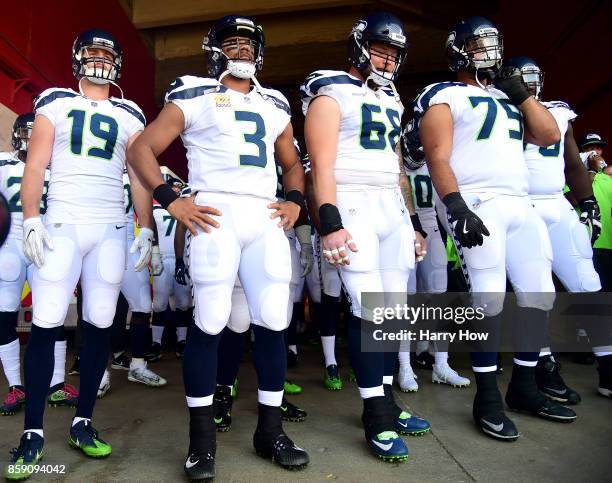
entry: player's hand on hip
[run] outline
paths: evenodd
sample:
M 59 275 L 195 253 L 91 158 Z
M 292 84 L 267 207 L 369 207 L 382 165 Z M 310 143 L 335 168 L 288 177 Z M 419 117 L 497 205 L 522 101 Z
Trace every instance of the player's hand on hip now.
M 141 227 L 138 235 L 133 242 L 130 249 L 130 253 L 136 253 L 137 249 L 140 253 L 140 255 L 134 266 L 134 270 L 138 272 L 142 271 L 149 263 L 151 259 L 154 237 L 153 230 L 149 228 Z
M 421 262 L 425 257 L 427 253 L 427 242 L 421 233 L 417 231 L 415 234 L 415 248 L 416 262 Z
M 163 264 L 159 246 L 155 244 L 152 248 L 151 259 L 151 276 L 158 276 L 162 274 L 164 269 L 164 265 Z
M 591 244 L 594 244 L 599 237 L 602 229 L 600 209 L 594 196 L 591 196 L 584 199 L 579 202 L 579 207 L 581 211 L 580 218 L 580 222 L 586 225 L 590 232 L 591 238 Z
M 458 192 L 453 192 L 444 197 L 443 202 L 446 206 L 449 219 L 455 237 L 462 247 L 469 248 L 482 245 L 484 241 L 484 236 L 489 236 L 490 234 L 488 230 L 480 218 L 468 208 L 464 200 Z
M 176 282 L 182 285 L 186 286 L 187 282 L 188 272 L 182 257 L 176 257 L 175 266 L 175 278 Z
M 183 223 L 194 236 L 198 234 L 197 227 L 201 228 L 205 233 L 210 233 L 212 228 L 219 228 L 220 224 L 210 215 L 219 216 L 223 215 L 218 209 L 208 206 L 195 204 L 193 196 L 190 198 L 179 198 L 174 201 L 167 207 L 167 211 L 177 220 Z
M 276 210 L 269 217 L 273 219 L 280 217 L 281 221 L 276 225 L 287 231 L 291 229 L 295 223 L 300 213 L 301 207 L 297 204 L 291 201 L 282 201 L 280 202 L 275 202 L 268 205 L 267 207 Z
M 39 217 L 34 217 L 23 220 L 23 251 L 25 256 L 39 268 L 41 268 L 45 261 L 44 252 L 44 246 L 45 244 L 50 251 L 54 249 L 51 237 Z
M 359 251 L 350 233 L 345 229 L 343 228 L 339 230 L 322 236 L 323 250 L 323 254 L 326 260 L 333 265 L 350 265 L 349 251 L 355 252 Z

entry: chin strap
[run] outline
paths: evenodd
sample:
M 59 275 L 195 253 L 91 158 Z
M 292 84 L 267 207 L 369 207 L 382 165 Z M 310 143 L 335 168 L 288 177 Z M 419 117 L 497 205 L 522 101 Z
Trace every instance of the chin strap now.
M 231 74 L 229 70 L 229 68 L 219 75 L 218 82 L 216 89 L 218 92 L 220 89 L 222 84 L 221 83 L 222 79 L 226 76 Z M 260 91 L 261 93 L 261 86 L 259 82 L 256 78 L 255 76 L 254 76 L 249 79 L 254 85 L 256 90 Z
M 108 80 L 108 84 L 109 83 L 115 86 L 119 91 L 121 96 L 121 101 L 123 102 L 124 101 L 124 97 L 123 92 L 120 86 L 115 82 L 111 80 Z M 81 77 L 81 79 L 79 79 L 78 86 L 79 92 L 83 97 L 87 98 L 86 94 L 83 91 L 81 83 L 87 77 Z
M 475 73 L 475 79 L 477 83 L 482 89 L 486 90 L 486 87 L 481 83 L 479 78 L 478 75 L 478 68 L 476 68 Z

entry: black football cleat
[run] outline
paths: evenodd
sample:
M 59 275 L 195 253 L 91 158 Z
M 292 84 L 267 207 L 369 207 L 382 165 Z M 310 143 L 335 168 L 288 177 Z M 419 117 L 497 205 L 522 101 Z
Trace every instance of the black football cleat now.
M 300 470 L 306 467 L 309 462 L 309 457 L 306 451 L 295 445 L 291 439 L 282 431 L 274 437 L 271 433 L 266 433 L 257 429 L 254 435 L 253 442 L 256 453 L 263 458 L 270 459 L 286 470 Z
M 536 381 L 539 390 L 549 398 L 562 404 L 575 405 L 581 401 L 581 397 L 577 392 L 566 385 L 560 373 L 561 364 L 553 359 L 549 354 L 548 356 L 540 357 L 535 371 Z
M 280 408 L 281 412 L 281 416 L 283 420 L 293 422 L 304 422 L 307 416 L 307 412 L 293 404 L 283 397 L 283 399 Z
M 519 436 L 517 429 L 512 420 L 505 415 L 502 398 L 497 386 L 496 376 L 495 372 L 476 372 L 475 375 L 477 390 L 473 405 L 473 417 L 476 425 L 488 436 L 497 440 L 509 442 L 516 441 Z
M 232 420 L 231 415 L 233 400 L 230 387 L 217 384 L 213 400 L 214 412 L 214 420 L 217 432 L 228 432 L 231 428 Z

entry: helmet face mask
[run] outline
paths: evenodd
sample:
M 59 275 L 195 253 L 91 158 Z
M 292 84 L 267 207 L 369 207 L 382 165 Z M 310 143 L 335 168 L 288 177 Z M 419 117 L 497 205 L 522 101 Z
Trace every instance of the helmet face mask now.
M 112 82 L 116 82 L 120 77 L 123 56 L 121 48 L 113 37 L 108 33 L 98 30 L 91 30 L 83 33 L 74 41 L 72 54 L 73 72 L 77 79 L 86 78 L 93 83 L 102 85 Z
M 448 36 L 446 43 L 446 52 L 450 69 L 454 71 L 465 71 L 476 74 L 483 73 L 492 76 L 498 71 L 501 66 L 503 57 L 503 37 L 493 23 L 483 17 L 472 17 L 458 22 Z
M 18 116 L 13 126 L 12 138 L 11 140 L 13 148 L 17 151 L 27 153 L 29 141 L 30 140 L 34 122 L 34 113 L 29 113 Z

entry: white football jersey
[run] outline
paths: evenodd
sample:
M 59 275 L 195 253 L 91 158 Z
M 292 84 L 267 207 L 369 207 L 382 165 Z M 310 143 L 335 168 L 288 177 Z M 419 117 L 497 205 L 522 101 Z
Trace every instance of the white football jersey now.
M 125 213 L 123 189 L 123 175 L 125 164 L 127 144 L 130 137 L 144 129 L 145 121 L 143 113 L 135 103 L 112 97 L 108 100 L 96 101 L 89 99 L 70 89 L 54 88 L 45 91 L 36 98 L 34 105 L 34 112 L 50 120 L 56 130 L 50 162 L 50 178 L 48 198 L 48 208 L 45 218 L 46 223 L 86 224 L 91 223 L 119 223 L 125 221 Z
M 164 102 L 175 104 L 184 113 L 185 125 L 181 137 L 187 151 L 189 184 L 194 191 L 217 192 L 250 195 L 276 201 L 277 178 L 274 154 L 276 140 L 290 122 L 291 113 L 288 101 L 280 92 L 272 89 L 253 87 L 249 93 L 245 94 L 226 88 L 215 79 L 190 76 L 184 76 L 174 80 Z
M 460 82 L 443 82 L 430 85 L 423 89 L 414 101 L 415 119 L 416 126 L 429 107 L 438 104 L 447 104 L 450 108 L 453 121 L 453 143 L 450 164 L 458 183 L 460 192 L 507 194 L 524 196 L 528 193 L 528 173 L 523 154 L 523 122 L 522 115 L 516 106 L 512 104 L 504 93 L 493 87 L 485 89 Z
M 542 147 L 527 143 L 525 147 L 525 159 L 529 172 L 529 195 L 542 195 L 561 194 L 565 183 L 564 141 L 569 122 L 573 121 L 578 115 L 564 102 L 543 102 L 555 119 L 561 133 L 561 140 L 552 146 Z
M 11 226 L 8 237 L 22 240 L 23 220 L 22 204 L 20 194 L 22 181 L 25 165 L 17 156 L 17 153 L 0 153 L 0 191 L 7 199 L 11 216 Z M 47 206 L 47 192 L 49 176 L 49 169 L 45 170 L 43 192 L 40 207 L 40 213 L 44 216 Z
M 427 166 L 425 165 L 416 170 L 411 170 L 405 169 L 405 172 L 411 184 L 413 204 L 416 212 L 423 226 L 437 226 L 437 222 L 436 213 L 434 205 L 434 190 Z
M 160 252 L 163 258 L 171 257 L 174 258 L 174 241 L 176 226 L 176 219 L 171 216 L 168 211 L 159 205 L 153 205 L 153 214 L 157 229 Z
M 133 240 L 135 237 L 135 220 L 133 200 L 132 196 L 130 179 L 128 174 L 126 170 L 124 170 L 123 179 L 124 197 L 125 215 L 127 223 L 127 236 L 129 240 Z
M 390 87 L 373 90 L 357 78 L 343 71 L 320 70 L 310 74 L 300 88 L 304 114 L 306 114 L 310 101 L 319 96 L 327 96 L 333 98 L 338 103 L 341 113 L 340 127 L 335 166 L 336 183 L 342 190 L 342 185 L 358 184 L 379 186 L 384 185 L 398 186 L 399 164 L 396 148 L 400 133 L 400 122 L 403 111 L 403 106 Z

